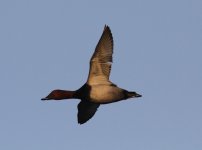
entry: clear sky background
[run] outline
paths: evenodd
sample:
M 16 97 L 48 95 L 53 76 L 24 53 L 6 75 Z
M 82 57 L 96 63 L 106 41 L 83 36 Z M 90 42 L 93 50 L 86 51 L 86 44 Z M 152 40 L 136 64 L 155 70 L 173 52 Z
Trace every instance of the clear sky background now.
M 0 7 L 0 114 L 0 150 L 64 150 L 71 149 L 102 150 L 106 149 L 123 150 L 201 150 L 202 146 L 202 41 L 202 0 L 134 0 L 114 1 L 104 0 L 100 1 L 92 0 L 56 0 L 0 0 Z M 105 24 L 109 25 L 112 31 L 114 39 L 114 61 L 110 78 L 114 83 L 123 88 L 140 93 L 144 97 L 101 106 L 93 118 L 84 125 L 77 125 L 77 108 L 78 100 L 56 101 L 43 102 L 40 99 L 48 94 L 52 89 L 66 89 L 73 90 L 78 88 L 86 82 L 89 68 L 89 60 L 102 33 Z

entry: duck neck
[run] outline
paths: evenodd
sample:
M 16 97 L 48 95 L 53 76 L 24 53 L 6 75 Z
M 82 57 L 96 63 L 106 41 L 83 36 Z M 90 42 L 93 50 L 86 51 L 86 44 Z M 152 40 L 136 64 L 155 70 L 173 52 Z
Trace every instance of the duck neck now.
M 76 91 L 71 91 L 61 90 L 57 90 L 57 92 L 54 99 L 57 100 L 69 99 L 76 98 L 75 95 Z

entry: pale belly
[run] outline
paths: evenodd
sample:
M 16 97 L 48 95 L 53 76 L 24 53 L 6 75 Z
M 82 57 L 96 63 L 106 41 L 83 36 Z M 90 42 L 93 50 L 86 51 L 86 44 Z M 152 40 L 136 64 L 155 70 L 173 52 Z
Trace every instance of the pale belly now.
M 123 89 L 121 89 L 115 86 L 98 85 L 94 85 L 91 90 L 90 95 L 91 101 L 98 103 L 102 103 L 102 104 L 115 102 L 120 100 L 124 99 Z

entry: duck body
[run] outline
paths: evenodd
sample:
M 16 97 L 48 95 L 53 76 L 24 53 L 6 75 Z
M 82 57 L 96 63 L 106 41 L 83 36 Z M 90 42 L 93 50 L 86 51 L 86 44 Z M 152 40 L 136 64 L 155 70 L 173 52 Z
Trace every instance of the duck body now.
M 82 124 L 86 122 L 93 117 L 96 112 L 98 108 L 101 104 L 106 104 L 115 102 L 128 99 L 129 98 L 141 97 L 141 95 L 135 92 L 131 92 L 124 89 L 120 88 L 111 82 L 109 79 L 110 74 L 111 70 L 112 61 L 113 47 L 113 39 L 111 31 L 109 27 L 105 25 L 104 30 L 98 43 L 92 56 L 90 60 L 90 66 L 89 73 L 87 81 L 82 87 L 77 90 L 73 91 L 62 90 L 56 89 L 58 90 L 53 90 L 49 95 L 44 98 L 40 99 L 43 100 L 52 100 L 75 99 L 79 99 L 81 100 L 77 107 L 78 108 L 78 112 L 77 116 L 79 125 L 80 124 Z
M 93 85 L 91 86 L 87 84 L 84 84 L 81 88 L 76 91 L 75 96 L 77 98 L 85 101 L 86 100 L 93 103 L 102 104 L 106 104 L 115 102 L 126 99 L 134 97 L 138 97 L 138 94 L 135 92 L 130 92 L 126 90 L 122 89 L 118 87 L 114 84 L 107 85 L 103 84 Z
M 125 99 L 125 97 L 124 90 L 112 84 L 113 85 L 106 85 L 102 84 L 104 85 L 95 85 L 91 86 L 90 97 L 91 101 L 96 103 L 105 104 L 119 101 Z

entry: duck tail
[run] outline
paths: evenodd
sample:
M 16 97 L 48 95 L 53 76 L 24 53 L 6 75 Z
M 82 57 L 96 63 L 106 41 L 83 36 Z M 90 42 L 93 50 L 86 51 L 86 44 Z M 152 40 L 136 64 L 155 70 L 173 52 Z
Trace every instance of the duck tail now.
M 143 96 L 135 92 L 130 91 L 126 91 L 126 98 L 140 97 L 141 97 Z

